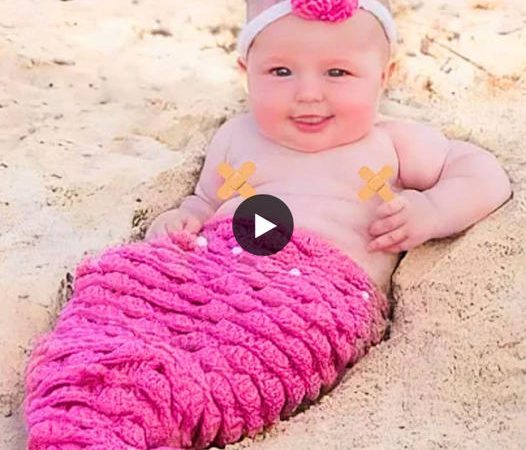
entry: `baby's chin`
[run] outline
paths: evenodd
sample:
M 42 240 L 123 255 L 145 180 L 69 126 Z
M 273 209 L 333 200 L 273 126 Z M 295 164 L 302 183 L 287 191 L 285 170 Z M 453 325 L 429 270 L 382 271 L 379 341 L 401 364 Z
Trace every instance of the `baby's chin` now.
M 359 141 L 369 133 L 373 127 L 372 123 L 366 128 L 347 129 L 343 132 L 331 129 L 313 133 L 302 132 L 294 128 L 294 125 L 285 128 L 278 131 L 271 130 L 266 132 L 262 129 L 262 134 L 268 139 L 276 143 L 281 146 L 307 153 L 314 153 L 332 149 L 342 146 L 351 144 Z
M 354 139 L 339 140 L 323 139 L 324 138 L 316 139 L 308 138 L 292 140 L 277 140 L 275 142 L 282 146 L 301 152 L 308 153 L 316 153 L 333 149 L 342 146 L 351 144 L 360 140 L 362 137 Z

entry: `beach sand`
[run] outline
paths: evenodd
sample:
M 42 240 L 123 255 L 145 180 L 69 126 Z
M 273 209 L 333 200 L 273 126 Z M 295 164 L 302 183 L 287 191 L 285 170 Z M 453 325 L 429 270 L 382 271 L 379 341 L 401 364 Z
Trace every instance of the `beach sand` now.
M 20 406 L 23 396 L 23 370 L 35 336 L 49 329 L 71 291 L 73 269 L 84 255 L 139 237 L 157 214 L 176 205 L 194 189 L 207 142 L 220 122 L 246 109 L 246 100 L 236 65 L 235 38 L 244 19 L 244 4 L 241 0 L 205 1 L 110 1 L 100 2 L 22 0 L 0 3 L 0 284 L 2 294 L 0 324 L 0 450 L 18 450 L 26 448 Z M 389 337 L 349 370 L 341 384 L 316 405 L 267 431 L 254 441 L 247 439 L 229 448 L 280 449 L 471 449 L 524 448 L 526 437 L 526 251 L 526 139 L 523 132 L 526 121 L 526 7 L 522 0 L 393 1 L 400 34 L 396 70 L 381 108 L 386 115 L 424 121 L 444 130 L 449 137 L 469 140 L 494 152 L 513 182 L 514 197 L 492 215 L 455 237 L 429 242 L 408 253 L 393 276 L 394 317 Z

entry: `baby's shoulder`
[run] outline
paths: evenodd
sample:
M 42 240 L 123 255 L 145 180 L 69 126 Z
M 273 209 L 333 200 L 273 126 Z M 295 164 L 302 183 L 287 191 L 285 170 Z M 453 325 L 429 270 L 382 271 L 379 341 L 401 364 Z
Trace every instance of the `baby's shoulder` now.
M 244 129 L 246 129 L 252 126 L 252 118 L 249 113 L 243 112 L 245 113 L 238 113 L 232 116 L 227 119 L 221 124 L 220 129 L 224 129 L 229 131 L 233 133 L 238 132 Z
M 218 127 L 216 128 L 208 145 L 207 156 L 216 153 L 221 153 L 223 156 L 228 153 L 232 146 L 235 138 L 239 135 L 239 131 L 243 129 L 243 123 L 244 119 L 242 114 L 238 114 L 222 121 Z
M 449 139 L 438 129 L 423 123 L 399 120 L 382 121 L 377 126 L 385 131 L 389 136 L 396 152 L 399 164 L 401 185 L 407 188 L 424 190 L 434 185 L 445 162 L 449 149 Z
M 418 147 L 428 147 L 431 145 L 443 146 L 447 139 L 441 131 L 435 127 L 421 122 L 407 120 L 383 118 L 374 124 L 376 128 L 385 132 L 395 147 L 398 149 L 409 146 L 413 148 Z
M 243 134 L 247 133 L 247 131 L 252 125 L 250 115 L 247 113 L 240 113 L 230 117 L 225 120 L 221 124 L 216 130 L 213 137 L 213 140 L 221 142 L 229 147 L 231 147 L 235 140 L 239 140 Z

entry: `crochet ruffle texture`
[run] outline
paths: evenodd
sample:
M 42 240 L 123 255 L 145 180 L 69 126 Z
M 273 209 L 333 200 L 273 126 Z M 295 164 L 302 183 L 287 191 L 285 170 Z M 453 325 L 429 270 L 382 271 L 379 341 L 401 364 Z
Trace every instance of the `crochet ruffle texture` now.
M 254 256 L 239 249 L 232 233 L 231 218 L 220 218 L 205 224 L 199 246 L 189 234 L 180 233 L 150 242 L 140 242 L 109 248 L 96 257 L 85 258 L 76 269 L 73 295 L 61 312 L 54 329 L 37 339 L 26 370 L 26 394 L 24 405 L 29 450 L 129 450 L 195 448 L 232 443 L 245 436 L 253 436 L 277 421 L 289 417 L 304 401 L 313 401 L 333 387 L 340 379 L 346 368 L 360 359 L 371 346 L 380 342 L 387 328 L 388 302 L 358 265 L 318 236 L 305 230 L 297 230 L 283 251 L 268 257 Z

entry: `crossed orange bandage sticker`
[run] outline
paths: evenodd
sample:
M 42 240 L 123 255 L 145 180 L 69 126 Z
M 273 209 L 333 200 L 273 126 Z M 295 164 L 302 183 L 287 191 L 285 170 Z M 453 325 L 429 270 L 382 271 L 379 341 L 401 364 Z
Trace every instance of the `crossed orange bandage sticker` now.
M 386 182 L 394 173 L 393 167 L 385 166 L 376 174 L 369 168 L 364 165 L 359 171 L 359 175 L 367 183 L 359 192 L 358 196 L 363 201 L 369 200 L 376 192 L 386 203 L 394 198 L 394 194 L 390 189 Z
M 218 166 L 218 172 L 227 181 L 217 190 L 217 195 L 220 199 L 225 200 L 232 196 L 236 191 L 245 199 L 257 194 L 251 185 L 247 183 L 247 179 L 255 172 L 256 168 L 254 163 L 250 161 L 243 163 L 240 169 L 236 170 L 227 163 L 225 162 Z

